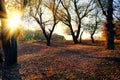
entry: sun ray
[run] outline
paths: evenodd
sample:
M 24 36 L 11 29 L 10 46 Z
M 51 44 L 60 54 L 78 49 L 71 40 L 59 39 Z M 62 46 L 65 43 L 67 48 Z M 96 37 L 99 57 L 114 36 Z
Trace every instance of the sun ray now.
M 8 27 L 10 30 L 10 34 L 14 33 L 19 25 L 20 25 L 21 19 L 21 14 L 16 12 L 11 12 L 8 17 L 8 23 L 7 21 Z

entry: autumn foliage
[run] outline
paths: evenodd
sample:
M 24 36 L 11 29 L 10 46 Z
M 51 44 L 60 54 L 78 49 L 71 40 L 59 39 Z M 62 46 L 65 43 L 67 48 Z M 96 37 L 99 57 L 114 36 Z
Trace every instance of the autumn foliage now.
M 115 35 L 115 39 L 120 40 L 120 21 L 116 21 L 115 23 L 114 21 L 115 28 L 114 26 Z M 106 31 L 105 24 L 107 23 L 104 23 L 102 29 L 102 38 L 105 39 L 106 35 Z

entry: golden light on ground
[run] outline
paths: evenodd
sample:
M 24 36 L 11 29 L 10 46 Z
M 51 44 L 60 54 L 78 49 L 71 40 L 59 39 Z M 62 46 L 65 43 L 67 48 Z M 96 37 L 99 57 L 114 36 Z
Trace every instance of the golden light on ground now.
M 20 13 L 12 12 L 8 17 L 8 26 L 11 32 L 14 32 L 15 30 L 19 25 L 21 21 L 21 14 Z

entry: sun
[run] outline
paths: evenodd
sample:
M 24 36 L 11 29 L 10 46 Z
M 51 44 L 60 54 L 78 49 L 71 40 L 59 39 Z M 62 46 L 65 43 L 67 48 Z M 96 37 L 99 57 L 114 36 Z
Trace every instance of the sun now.
M 8 17 L 8 26 L 11 32 L 14 32 L 16 28 L 17 28 L 21 21 L 21 14 L 16 12 L 11 12 Z

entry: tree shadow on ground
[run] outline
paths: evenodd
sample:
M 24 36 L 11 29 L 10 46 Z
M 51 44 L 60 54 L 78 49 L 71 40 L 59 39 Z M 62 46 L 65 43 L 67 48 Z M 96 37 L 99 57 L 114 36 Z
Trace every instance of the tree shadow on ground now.
M 51 45 L 49 47 L 64 47 L 75 44 L 72 41 L 65 41 L 65 40 L 51 40 Z M 43 41 L 36 41 L 32 43 L 36 43 L 41 45 L 45 45 L 46 46 L 46 41 L 44 40 Z M 47 46 L 48 47 L 48 46 Z
M 14 65 L 10 67 L 3 68 L 0 70 L 1 74 L 0 72 L 2 80 L 22 80 L 19 72 L 20 65 L 16 65 L 18 64 Z
M 25 53 L 28 54 L 37 53 L 43 49 L 45 49 L 47 47 L 40 43 L 39 44 L 34 42 L 19 42 L 18 49 L 18 55 L 25 54 Z
M 96 78 L 88 74 L 82 73 L 83 72 L 79 72 L 73 71 L 75 72 L 69 72 L 65 73 L 65 72 L 60 74 L 56 74 L 52 76 L 46 77 L 45 78 L 45 79 L 50 80 L 95 80 Z
M 120 58 L 114 57 L 97 57 L 100 59 L 104 59 L 110 61 L 119 62 L 120 64 Z
M 92 46 L 104 46 L 105 45 L 105 41 L 96 40 L 95 43 L 93 43 L 89 40 L 83 40 L 81 44 L 83 45 Z

